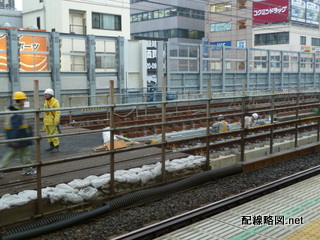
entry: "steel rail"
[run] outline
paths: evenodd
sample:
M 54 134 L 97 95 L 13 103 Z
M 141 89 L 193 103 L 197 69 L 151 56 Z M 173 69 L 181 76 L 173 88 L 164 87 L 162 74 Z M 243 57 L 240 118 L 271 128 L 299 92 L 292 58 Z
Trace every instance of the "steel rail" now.
M 212 216 L 219 213 L 240 205 L 252 200 L 263 196 L 270 193 L 286 187 L 306 179 L 314 176 L 320 174 L 320 165 L 283 178 L 256 188 L 249 190 L 245 192 L 207 205 L 171 218 L 148 226 L 128 233 L 117 237 L 113 238 L 113 240 L 147 240 L 156 238 L 174 231 L 178 229 L 182 228 L 194 223 Z

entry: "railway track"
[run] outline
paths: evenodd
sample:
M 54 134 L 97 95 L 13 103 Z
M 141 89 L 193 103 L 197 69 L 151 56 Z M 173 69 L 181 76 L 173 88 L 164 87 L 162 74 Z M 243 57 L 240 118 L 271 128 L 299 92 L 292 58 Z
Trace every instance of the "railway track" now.
M 288 134 L 298 134 L 301 132 L 319 130 L 318 122 L 317 118 L 305 118 L 295 120 L 276 123 L 275 125 L 267 125 L 245 131 L 246 139 L 243 143 L 241 130 L 227 133 L 210 136 L 203 135 L 198 138 L 197 143 L 203 143 L 207 140 L 211 141 L 209 150 L 213 150 L 251 142 L 267 140 L 271 137 L 282 136 Z M 93 163 L 83 159 L 98 158 L 109 154 L 107 153 L 97 153 L 84 156 L 83 154 L 77 156 L 67 157 L 48 162 L 44 162 L 40 164 L 43 172 L 43 185 L 51 186 L 59 182 L 62 177 L 65 182 L 71 181 L 76 178 L 87 177 L 91 172 L 95 175 L 108 171 L 108 160 L 104 159 Z M 186 125 L 191 123 L 193 129 L 206 126 L 208 118 L 204 111 L 197 111 L 205 105 L 197 105 L 194 109 L 190 109 L 190 105 L 177 111 L 177 107 L 173 107 L 166 112 L 166 126 L 170 127 L 173 126 L 181 125 L 183 130 Z M 141 116 L 145 110 L 143 110 L 132 118 L 116 122 L 116 134 L 120 133 L 135 132 L 143 127 L 149 128 L 151 135 L 155 133 L 152 129 L 162 125 L 162 118 L 156 117 L 161 114 L 155 112 L 160 110 L 156 109 L 146 115 L 142 117 Z M 194 145 L 195 138 L 180 139 L 182 140 L 173 139 L 167 140 L 166 145 L 169 151 L 182 145 L 187 145 L 187 149 L 180 150 L 181 154 L 204 154 L 208 149 L 206 146 L 200 146 Z M 7 189 L 12 192 L 19 192 L 18 187 L 30 189 L 35 187 L 36 179 L 14 179 L 12 175 L 10 183 L 1 186 L 0 191 Z M 105 124 L 104 120 L 100 120 L 96 112 L 91 114 L 82 114 L 80 119 L 73 122 L 86 123 L 84 127 L 89 129 L 102 128 L 102 125 L 96 124 L 98 122 Z M 225 105 L 214 105 L 215 111 L 211 115 L 215 117 L 219 114 L 229 115 L 229 122 L 238 120 L 242 113 L 237 110 L 223 110 L 224 107 L 230 106 L 230 101 Z M 122 152 L 126 155 L 126 160 L 117 163 L 117 169 L 128 169 L 126 168 L 141 166 L 141 162 L 139 156 L 135 158 L 128 154 L 131 149 L 127 149 Z M 289 110 L 292 112 L 296 105 L 293 103 L 282 103 L 275 113 L 282 113 Z M 149 155 L 149 159 L 159 162 L 161 149 L 156 147 L 162 147 L 161 143 L 155 146 L 156 151 Z M 250 111 L 254 110 L 261 111 L 262 114 L 270 113 L 271 110 L 258 104 L 255 108 L 250 108 Z M 309 102 L 298 106 L 303 110 L 318 106 L 316 102 Z M 68 163 L 72 165 L 76 160 L 78 164 L 71 169 L 63 165 Z M 60 171 L 61 166 L 66 173 Z M 63 118 L 61 123 L 68 121 Z M 72 116 L 76 119 L 77 113 Z M 12 168 L 12 173 L 14 173 L 15 168 Z M 178 132 L 182 128 L 176 128 Z M 272 135 L 269 131 L 272 127 Z M 145 150 L 145 148 L 141 148 L 138 150 Z M 185 117 L 186 113 L 190 118 Z M 59 163 L 59 169 L 53 166 L 58 166 Z M 267 100 L 263 100 L 264 105 Z M 103 117 L 106 113 L 101 113 Z M 295 126 L 299 126 L 297 131 Z M 145 136 L 149 134 L 143 132 Z M 93 116 L 95 120 L 90 119 Z M 75 128 L 78 126 L 74 124 Z M 131 136 L 136 137 L 136 135 Z
M 115 122 L 116 134 L 131 138 L 161 133 L 161 127 L 163 119 L 161 108 L 143 108 L 145 109 L 127 110 L 115 110 Z M 273 110 L 270 107 L 270 99 L 259 99 L 252 102 L 248 100 L 245 104 L 248 112 L 258 112 L 261 119 L 272 114 L 279 117 L 280 121 L 284 116 L 311 113 L 313 109 L 318 109 L 319 100 L 312 95 L 309 100 L 307 97 L 300 102 L 297 108 L 297 99 L 288 100 L 285 96 L 275 101 Z M 206 104 L 195 105 L 167 107 L 165 112 L 166 132 L 187 130 L 201 127 L 205 127 L 208 119 L 206 111 Z M 68 116 L 63 116 L 61 122 L 68 125 L 90 129 L 102 129 L 110 125 L 110 120 L 108 116 L 108 110 L 103 112 L 89 111 L 79 114 L 73 112 L 72 117 Z M 220 102 L 212 102 L 210 106 L 210 115 L 209 120 L 210 126 L 218 115 L 224 115 L 229 123 L 232 123 L 241 121 L 243 111 L 241 102 L 229 101 L 225 100 Z
M 313 168 L 306 170 L 270 183 L 258 187 L 242 193 L 213 203 L 179 215 L 160 222 L 156 223 L 150 225 L 128 233 L 113 238 L 113 240 L 147 240 L 154 239 L 163 235 L 167 234 L 176 230 L 190 225 L 201 220 L 208 218 L 214 215 L 245 203 L 263 196 L 270 193 L 286 187 L 306 179 L 320 174 L 320 166 L 318 166 Z

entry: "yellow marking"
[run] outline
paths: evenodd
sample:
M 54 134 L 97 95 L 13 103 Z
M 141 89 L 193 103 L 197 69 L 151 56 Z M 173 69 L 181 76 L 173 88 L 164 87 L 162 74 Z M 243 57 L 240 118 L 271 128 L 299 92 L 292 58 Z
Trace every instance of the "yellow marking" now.
M 104 108 L 84 108 L 80 110 L 82 111 L 86 111 L 95 110 L 100 110 Z
M 283 239 L 284 240 L 315 240 L 320 239 L 320 218 L 315 221 L 312 222 L 304 227 L 300 229 L 296 232 Z

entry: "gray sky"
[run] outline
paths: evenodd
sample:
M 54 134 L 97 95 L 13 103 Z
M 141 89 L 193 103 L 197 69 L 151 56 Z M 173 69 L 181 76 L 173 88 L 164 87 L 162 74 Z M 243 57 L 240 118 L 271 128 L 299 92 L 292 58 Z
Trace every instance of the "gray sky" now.
M 22 0 L 15 0 L 15 7 L 18 8 L 16 9 L 21 11 L 22 9 Z

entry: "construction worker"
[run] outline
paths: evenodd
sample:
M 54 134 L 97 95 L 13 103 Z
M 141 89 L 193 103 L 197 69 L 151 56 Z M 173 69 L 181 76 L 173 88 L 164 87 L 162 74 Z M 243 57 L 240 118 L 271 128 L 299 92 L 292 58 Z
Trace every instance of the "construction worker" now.
M 245 128 L 247 129 L 252 128 L 255 124 L 255 122 L 258 118 L 259 117 L 257 113 L 254 113 L 250 116 L 246 116 L 245 119 Z
M 7 108 L 9 114 L 5 116 L 4 127 L 5 133 L 8 140 L 18 139 L 32 137 L 32 130 L 30 126 L 26 122 L 23 115 L 18 113 L 19 110 L 23 110 L 25 101 L 26 101 L 27 97 L 24 92 L 18 91 L 13 94 L 12 99 L 16 102 Z M 30 146 L 33 144 L 31 140 L 23 140 L 25 141 L 8 142 L 9 151 L 2 157 L 0 164 L 0 169 L 6 167 L 13 160 L 15 156 L 19 157 L 21 162 L 26 165 L 31 163 Z M 30 168 L 24 168 L 22 174 L 25 175 L 35 174 L 37 170 Z M 0 172 L 0 178 L 4 176 L 3 172 Z
M 210 129 L 210 133 L 215 133 L 228 132 L 230 130 L 229 125 L 230 124 L 226 121 L 225 121 L 223 116 L 221 115 L 218 116 L 218 121 L 214 123 Z
M 45 99 L 44 104 L 44 108 L 47 109 L 52 109 L 52 111 L 44 112 L 44 116 L 43 120 L 44 124 L 43 129 L 47 130 L 46 131 L 47 136 L 51 135 L 55 135 L 58 134 L 58 131 L 60 119 L 60 111 L 57 111 L 53 109 L 60 108 L 59 101 L 53 97 L 54 93 L 55 92 L 51 89 L 49 88 L 45 90 L 44 95 Z M 48 138 L 48 142 L 51 146 L 45 151 L 50 151 L 53 153 L 59 152 L 59 148 L 60 142 L 58 137 L 51 137 L 53 138 Z

